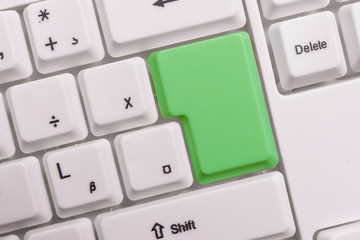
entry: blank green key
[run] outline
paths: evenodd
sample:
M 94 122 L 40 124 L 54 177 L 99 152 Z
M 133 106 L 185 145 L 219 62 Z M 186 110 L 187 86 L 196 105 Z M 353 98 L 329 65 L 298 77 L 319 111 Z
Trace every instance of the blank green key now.
M 157 96 L 163 116 L 167 118 L 179 118 L 183 125 L 197 181 L 203 184 L 266 169 L 276 166 L 278 162 L 278 156 L 260 81 L 250 37 L 245 31 L 195 43 L 157 52 L 150 55 L 149 62 Z

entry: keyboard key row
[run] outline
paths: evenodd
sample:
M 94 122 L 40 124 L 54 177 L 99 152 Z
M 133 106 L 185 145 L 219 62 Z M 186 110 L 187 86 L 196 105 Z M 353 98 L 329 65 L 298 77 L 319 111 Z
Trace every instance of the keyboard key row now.
M 88 135 L 86 124 L 75 80 L 71 74 L 62 74 L 56 76 L 18 85 L 8 89 L 7 94 L 10 110 L 20 148 L 24 153 L 30 153 L 82 140 Z M 84 99 L 91 130 L 94 135 L 99 136 L 151 124 L 158 119 L 156 105 L 146 67 L 145 61 L 139 57 L 130 59 L 82 71 L 79 76 L 82 93 Z M 14 153 L 14 148 L 11 133 L 5 112 L 1 117 L 0 126 L 5 134 L 0 135 L 5 140 L 0 142 L 0 159 L 11 157 Z M 0 106 L 0 111 L 6 111 L 1 99 Z
M 249 35 L 242 32 L 155 53 L 150 56 L 150 63 L 161 108 L 164 116 L 170 118 L 178 116 L 183 121 L 186 137 L 188 141 L 197 179 L 201 183 L 207 183 L 274 167 L 278 162 L 278 157 L 253 52 Z M 15 86 L 8 89 L 7 95 L 10 109 L 20 147 L 23 152 L 29 153 L 83 140 L 88 134 L 74 77 L 68 73 Z M 157 113 L 144 60 L 137 57 L 123 61 L 85 70 L 78 75 L 92 132 L 98 136 L 150 124 L 156 121 Z M 129 175 L 126 184 L 128 192 L 135 193 L 129 198 L 138 199 L 167 192 L 167 187 L 149 190 L 147 195 L 144 190 L 139 196 L 136 192 L 140 186 L 131 182 L 133 178 Z M 175 170 L 168 179 L 172 179 L 173 185 L 181 188 L 191 185 L 192 179 L 187 175 L 182 179 Z M 171 171 L 167 165 L 173 164 L 174 169 L 187 168 L 173 163 L 164 163 L 165 171 Z M 203 85 L 207 84 L 207 92 L 201 101 L 197 95 L 204 90 Z M 227 123 L 223 125 L 224 115 L 229 115 Z M 219 164 L 219 159 L 226 159 L 226 164 Z M 247 95 L 238 95 L 246 89 Z M 153 146 L 151 141 L 142 145 Z M 229 89 L 233 90 L 232 94 L 226 94 Z M 223 139 L 232 139 L 230 144 Z M 180 152 L 178 159 L 185 155 Z M 166 155 L 158 159 L 166 159 Z M 164 141 L 171 145 L 171 141 Z M 152 138 L 157 139 L 156 134 Z
M 226 0 L 220 4 L 215 0 L 210 1 L 204 0 L 195 3 L 183 1 L 157 1 L 152 4 L 133 1 L 121 2 L 114 0 L 99 0 L 97 2 L 109 53 L 113 56 L 117 57 L 197 38 L 226 31 L 242 28 L 246 22 L 245 14 L 242 1 L 232 0 Z M 105 56 L 92 0 L 54 0 L 52 1 L 43 1 L 29 5 L 24 11 L 24 18 L 37 70 L 43 74 L 54 72 L 99 61 Z M 5 34 L 0 38 L 1 47 L 0 52 L 0 73 L 4 76 L 1 80 L 0 84 L 29 77 L 33 71 L 23 33 L 19 15 L 14 11 L 0 12 L 0 31 Z M 2 2 L 3 8 L 12 7 L 33 2 L 29 0 L 18 0 L 12 3 L 8 1 Z M 140 21 L 134 18 L 134 11 L 147 21 Z M 207 14 L 197 14 L 206 6 Z M 187 16 L 187 22 L 182 19 L 185 11 Z M 128 24 L 130 20 L 132 24 Z
M 110 143 L 105 139 L 98 140 L 46 153 L 43 158 L 45 171 L 57 215 L 61 218 L 65 218 L 121 204 L 123 196 Z M 192 185 L 193 179 L 182 133 L 179 124 L 174 122 L 120 135 L 116 138 L 115 145 L 128 196 L 132 200 L 137 200 L 189 187 Z M 39 210 L 37 204 L 48 204 L 46 191 L 43 187 L 42 173 L 37 159 L 32 157 L 8 162 L 0 166 L 0 202 L 2 206 L 0 210 L 0 234 L 9 231 L 37 224 L 50 220 L 44 217 L 49 215 L 49 209 L 45 206 Z M 27 203 L 17 208 L 19 201 Z M 33 183 L 29 186 L 27 182 Z
M 175 236 L 179 239 L 217 239 L 221 238 L 230 239 L 267 239 L 271 240 L 287 238 L 293 235 L 295 231 L 295 227 L 285 187 L 284 179 L 280 173 L 274 172 L 240 181 L 174 197 L 143 205 L 99 215 L 96 220 L 96 227 L 100 240 L 109 240 L 121 238 L 128 239 L 143 239 L 162 238 L 171 239 Z M 24 240 L 45 240 L 49 239 L 58 240 L 66 239 L 81 240 L 88 240 L 95 239 L 94 231 L 90 220 L 85 218 L 77 219 L 28 231 L 25 235 Z M 16 165 L 30 163 L 38 170 L 39 164 L 33 159 L 23 159 L 11 164 L 15 167 L 21 167 Z M 18 237 L 12 235 L 0 239 L 5 240 L 18 240 Z M 14 191 L 27 190 L 18 186 Z M 211 215 L 222 216 L 222 218 L 212 218 Z M 17 173 L 17 177 L 21 178 L 24 174 Z M 5 169 L 0 165 L 0 171 Z M 180 216 L 178 209 L 182 209 Z M 27 200 L 29 196 L 24 196 Z

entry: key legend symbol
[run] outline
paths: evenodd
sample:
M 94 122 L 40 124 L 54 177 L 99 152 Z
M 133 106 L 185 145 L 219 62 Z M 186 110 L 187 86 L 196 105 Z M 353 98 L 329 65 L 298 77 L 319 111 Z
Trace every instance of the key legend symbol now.
M 164 226 L 160 225 L 162 224 L 156 223 L 155 224 L 151 230 L 153 233 L 154 231 L 155 237 L 156 239 L 160 239 L 164 238 L 164 236 L 163 232 Z
M 58 44 L 58 42 L 57 41 L 53 41 L 51 37 L 49 37 L 49 43 L 45 44 L 46 47 L 50 47 L 52 52 L 53 51 L 55 50 L 54 45 Z
M 0 52 L 0 60 L 3 60 L 4 58 L 4 53 L 2 52 Z
M 40 10 L 40 14 L 37 16 L 42 19 L 41 20 L 39 23 L 40 23 L 46 20 L 50 20 L 49 19 L 48 15 L 50 14 L 47 10 L 48 9 L 43 10 Z
M 54 126 L 55 128 L 59 125 L 57 124 L 61 121 L 58 119 L 57 120 L 55 116 L 52 116 L 52 119 L 49 123 L 49 124 Z
M 130 108 L 128 107 L 133 108 L 133 106 L 131 102 L 131 97 L 127 98 L 124 98 L 125 103 L 126 101 L 126 105 L 125 109 L 126 109 Z
M 77 38 L 73 37 L 73 40 L 72 45 L 77 45 L 79 41 Z
M 159 0 L 157 1 L 152 5 L 160 7 L 165 7 L 165 4 L 168 3 L 177 1 L 179 0 Z
M 165 165 L 161 168 L 163 168 L 163 174 L 170 174 L 172 172 L 171 165 Z

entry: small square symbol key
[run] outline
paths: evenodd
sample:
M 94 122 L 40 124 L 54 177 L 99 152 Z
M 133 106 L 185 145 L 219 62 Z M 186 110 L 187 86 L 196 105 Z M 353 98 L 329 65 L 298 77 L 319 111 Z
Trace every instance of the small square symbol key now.
M 132 200 L 137 200 L 188 187 L 192 184 L 193 179 L 187 154 L 180 126 L 176 123 L 169 123 L 154 127 L 120 135 L 115 140 L 115 146 L 124 180 L 125 187 L 127 191 L 128 197 Z

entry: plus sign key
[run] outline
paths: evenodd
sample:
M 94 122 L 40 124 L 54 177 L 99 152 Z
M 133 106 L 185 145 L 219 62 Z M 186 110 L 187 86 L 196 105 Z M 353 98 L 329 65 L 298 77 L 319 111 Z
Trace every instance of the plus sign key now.
M 177 117 L 182 121 L 196 177 L 199 182 L 203 184 L 262 170 L 274 167 L 278 162 L 278 156 L 258 72 L 250 37 L 247 33 L 241 32 L 154 53 L 150 55 L 149 62 L 158 99 L 162 114 L 167 118 Z
M 45 1 L 33 4 L 27 7 L 24 12 L 25 21 L 29 36 L 37 68 L 40 72 L 44 74 L 69 68 L 94 62 L 101 60 L 104 56 L 104 52 L 100 36 L 93 5 L 91 0 L 55 0 L 51 1 Z

